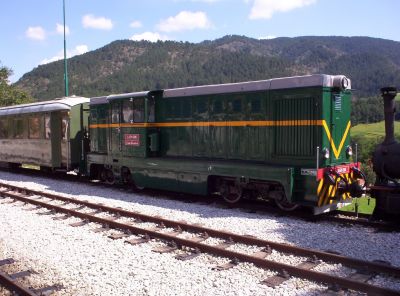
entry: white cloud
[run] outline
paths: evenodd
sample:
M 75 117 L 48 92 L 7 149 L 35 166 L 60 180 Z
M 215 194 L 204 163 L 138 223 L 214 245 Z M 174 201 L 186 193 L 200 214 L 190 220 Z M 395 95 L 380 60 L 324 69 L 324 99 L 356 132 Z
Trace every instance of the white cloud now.
M 221 1 L 222 0 L 190 0 L 193 2 L 200 2 L 213 3 Z
M 156 27 L 161 31 L 166 32 L 181 31 L 186 30 L 201 29 L 205 29 L 211 27 L 211 23 L 208 19 L 206 14 L 200 11 L 196 12 L 182 11 L 173 17 L 169 17 L 169 18 L 160 22 Z
M 64 26 L 61 24 L 57 23 L 56 26 L 56 30 L 57 34 L 62 35 L 64 34 Z M 65 31 L 66 35 L 69 35 L 70 33 L 69 27 L 67 26 L 65 26 Z
M 174 2 L 189 2 L 187 1 L 194 2 L 201 2 L 210 3 L 214 3 L 222 1 L 223 0 L 174 0 Z
M 270 19 L 275 12 L 286 12 L 298 8 L 316 3 L 317 0 L 254 0 L 253 6 L 250 13 L 249 18 L 252 19 Z M 250 1 L 245 0 L 246 3 Z
M 104 17 L 95 17 L 95 16 L 91 14 L 88 14 L 82 17 L 82 23 L 84 28 L 89 28 L 105 30 L 110 30 L 113 28 L 113 24 L 111 20 Z
M 261 37 L 257 38 L 260 40 L 268 40 L 278 38 L 276 36 L 272 35 L 269 35 Z
M 38 26 L 34 27 L 28 27 L 28 28 L 25 33 L 26 37 L 30 38 L 28 39 L 39 40 L 45 40 L 46 38 L 46 32 L 42 27 Z
M 88 52 L 88 46 L 86 45 L 78 45 L 72 50 L 67 50 L 67 58 L 68 58 Z M 63 49 L 56 54 L 56 56 L 46 59 L 43 60 L 39 63 L 41 64 L 45 64 L 50 63 L 55 61 L 60 60 L 64 58 L 64 54 Z
M 130 23 L 130 27 L 133 28 L 140 28 L 142 27 L 142 23 L 139 21 L 134 21 Z
M 145 40 L 152 42 L 155 42 L 159 40 L 162 41 L 164 41 L 170 39 L 166 36 L 158 34 L 160 33 L 148 32 L 143 32 L 145 33 L 137 34 L 133 35 L 130 39 L 134 41 L 138 41 Z

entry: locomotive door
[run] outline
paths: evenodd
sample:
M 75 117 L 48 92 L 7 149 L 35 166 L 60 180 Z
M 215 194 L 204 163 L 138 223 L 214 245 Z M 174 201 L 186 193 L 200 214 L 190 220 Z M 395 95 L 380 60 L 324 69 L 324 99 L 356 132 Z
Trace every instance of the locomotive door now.
M 146 148 L 147 144 L 146 138 L 145 117 L 145 97 L 134 97 L 122 101 L 122 114 L 121 118 L 120 141 L 122 154 L 127 157 L 131 156 L 138 157 L 145 157 Z
M 113 155 L 120 154 L 121 148 L 121 134 L 120 117 L 121 103 L 119 102 L 112 102 L 110 110 L 110 115 L 109 136 L 109 150 Z

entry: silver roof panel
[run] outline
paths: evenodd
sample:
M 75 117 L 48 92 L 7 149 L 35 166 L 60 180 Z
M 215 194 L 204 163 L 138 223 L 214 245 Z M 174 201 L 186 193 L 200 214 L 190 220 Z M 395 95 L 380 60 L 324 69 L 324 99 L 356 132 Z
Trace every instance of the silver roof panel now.
M 18 105 L 5 107 L 0 108 L 0 116 L 15 115 L 19 114 L 36 113 L 42 112 L 61 111 L 65 110 L 66 111 L 70 110 L 72 106 L 78 105 L 80 104 L 89 102 L 89 98 L 79 97 L 73 96 L 71 97 L 66 97 L 49 101 L 38 102 L 36 103 Z
M 107 98 L 107 96 L 103 96 L 99 97 L 94 97 L 90 98 L 90 102 L 89 105 L 95 105 L 106 104 L 108 103 Z
M 295 76 L 291 77 L 277 78 L 267 80 L 233 83 L 213 85 L 197 86 L 164 90 L 164 95 L 162 96 L 166 98 L 171 97 L 179 97 L 199 95 L 220 94 L 226 93 L 249 92 L 264 90 L 284 89 L 293 88 L 298 88 L 315 86 L 328 87 L 334 87 L 338 86 L 342 79 L 346 79 L 348 83 L 345 89 L 351 89 L 351 83 L 349 79 L 342 75 L 337 75 L 315 74 L 316 75 Z
M 217 94 L 256 91 L 269 89 L 270 84 L 270 80 L 265 80 L 261 81 L 253 81 L 249 82 L 233 83 L 213 85 L 198 86 L 181 88 L 172 89 L 168 89 L 164 90 L 163 97 L 167 98 L 170 97 L 179 97 L 199 95 Z
M 132 98 L 139 97 L 145 97 L 148 95 L 149 91 L 142 91 L 140 92 L 125 93 L 121 94 L 115 94 L 107 96 L 107 100 L 110 101 L 120 99 Z

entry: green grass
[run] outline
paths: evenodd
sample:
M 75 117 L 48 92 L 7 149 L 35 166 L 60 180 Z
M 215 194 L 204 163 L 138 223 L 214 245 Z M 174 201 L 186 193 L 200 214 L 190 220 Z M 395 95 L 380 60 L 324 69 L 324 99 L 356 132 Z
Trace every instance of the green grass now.
M 375 206 L 375 199 L 370 197 L 368 205 L 368 197 L 363 197 L 361 198 L 353 199 L 353 203 L 352 204 L 347 206 L 340 209 L 340 211 L 353 212 L 355 212 L 355 204 L 358 203 L 358 211 L 359 213 L 368 214 L 372 214 L 373 211 Z
M 396 101 L 400 101 L 400 94 L 399 92 L 395 98 Z
M 385 135 L 385 128 L 384 121 L 380 121 L 382 122 L 367 124 L 360 124 L 355 126 L 351 128 L 351 137 L 362 137 L 369 138 L 384 137 Z M 400 122 L 395 122 L 395 136 L 400 139 Z

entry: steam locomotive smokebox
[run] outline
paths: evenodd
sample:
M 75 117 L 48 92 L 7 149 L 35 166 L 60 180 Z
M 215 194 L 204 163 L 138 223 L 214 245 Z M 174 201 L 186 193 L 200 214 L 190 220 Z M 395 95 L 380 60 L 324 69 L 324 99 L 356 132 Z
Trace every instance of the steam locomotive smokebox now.
M 384 101 L 385 129 L 385 139 L 376 149 L 373 155 L 373 168 L 378 177 L 378 178 L 389 179 L 396 179 L 400 178 L 400 144 L 395 140 L 394 133 L 395 104 L 394 99 L 397 93 L 397 89 L 393 87 L 387 87 L 381 89 L 382 96 Z
M 375 186 L 372 187 L 371 194 L 376 200 L 376 204 L 373 215 L 377 218 L 381 218 L 387 220 L 395 220 L 399 219 L 400 207 L 400 188 L 398 180 L 400 177 L 400 143 L 397 142 L 394 136 L 395 99 L 397 92 L 396 88 L 392 87 L 381 88 L 382 95 L 384 102 L 385 128 L 385 140 L 379 145 L 378 145 L 373 155 L 373 168 L 376 174 Z

